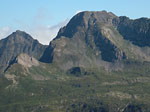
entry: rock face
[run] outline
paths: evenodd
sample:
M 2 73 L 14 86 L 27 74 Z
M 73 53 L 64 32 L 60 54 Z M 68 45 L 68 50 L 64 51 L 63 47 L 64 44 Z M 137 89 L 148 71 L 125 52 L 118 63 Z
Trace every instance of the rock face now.
M 33 57 L 31 57 L 26 54 L 21 54 L 18 56 L 17 57 L 15 61 L 17 63 L 25 67 L 39 66 L 39 62 Z
M 144 61 L 150 61 L 150 57 L 149 38 L 148 39 L 150 29 L 149 26 L 149 19 L 143 19 L 143 18 L 136 20 L 130 20 L 129 18 L 125 17 L 117 17 L 117 16 L 110 12 L 103 11 L 99 12 L 90 12 L 87 11 L 76 14 L 65 27 L 61 28 L 58 34 L 54 40 L 50 43 L 49 47 L 45 50 L 44 54 L 40 60 L 44 62 L 50 63 L 54 63 L 63 69 L 69 69 L 73 67 L 77 67 L 96 68 L 101 66 L 105 67 L 109 67 L 112 63 L 120 62 L 125 60 Z M 145 43 L 144 45 L 145 41 L 147 41 L 146 44 Z M 149 47 L 144 47 L 147 46 Z
M 35 40 L 28 34 L 22 31 L 19 31 L 19 30 L 15 32 L 8 36 L 7 38 L 0 40 L 0 72 L 3 72 L 16 57 L 17 56 L 22 53 L 25 53 L 36 58 L 36 59 L 40 59 L 40 58 L 43 54 L 43 53 L 47 46 L 45 46 L 41 44 L 36 40 Z
M 117 26 L 117 28 L 119 32 L 124 38 L 125 39 L 126 39 L 132 42 L 132 43 L 141 47 L 145 47 L 146 46 L 150 47 L 150 19 L 146 18 L 142 18 L 134 20 L 129 19 L 128 17 L 123 16 L 121 17 L 118 18 L 120 19 L 114 20 Z

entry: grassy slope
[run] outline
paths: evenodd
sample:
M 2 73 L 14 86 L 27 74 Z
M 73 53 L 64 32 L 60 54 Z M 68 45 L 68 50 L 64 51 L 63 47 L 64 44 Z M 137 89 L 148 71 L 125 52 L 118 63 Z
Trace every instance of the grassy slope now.
M 7 81 L 5 78 L 1 78 L 0 83 L 0 112 L 28 112 L 33 111 L 37 112 L 64 111 L 68 110 L 69 111 L 78 111 L 97 110 L 104 112 L 115 112 L 123 110 L 126 106 L 131 104 L 140 105 L 145 105 L 140 108 L 146 109 L 146 106 L 150 104 L 149 99 L 150 101 L 150 77 L 149 72 L 150 74 L 150 69 L 147 64 L 143 65 L 127 65 L 132 67 L 127 68 L 123 71 L 114 71 L 110 73 L 103 70 L 88 70 L 90 74 L 77 77 L 69 74 L 67 74 L 62 71 L 57 70 L 57 68 L 52 65 L 42 64 L 38 67 L 34 67 L 26 69 L 19 65 L 15 64 L 10 68 L 6 74 L 13 74 L 16 76 L 15 79 L 18 83 L 13 85 L 11 80 Z

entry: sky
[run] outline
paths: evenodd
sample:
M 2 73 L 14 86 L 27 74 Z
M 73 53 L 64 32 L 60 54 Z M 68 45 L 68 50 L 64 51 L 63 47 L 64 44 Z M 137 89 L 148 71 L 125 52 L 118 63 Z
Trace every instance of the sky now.
M 19 30 L 24 31 L 28 33 L 35 39 L 39 40 L 40 43 L 45 44 L 49 44 L 49 43 L 57 34 L 57 33 L 61 27 L 65 26 L 74 15 L 81 11 L 100 11 L 105 10 L 109 12 L 112 12 L 118 16 L 127 16 L 131 18 L 132 19 L 134 19 L 142 17 L 146 17 L 150 18 L 150 0 L 0 0 L 0 39 L 7 37 L 9 35 L 16 30 Z

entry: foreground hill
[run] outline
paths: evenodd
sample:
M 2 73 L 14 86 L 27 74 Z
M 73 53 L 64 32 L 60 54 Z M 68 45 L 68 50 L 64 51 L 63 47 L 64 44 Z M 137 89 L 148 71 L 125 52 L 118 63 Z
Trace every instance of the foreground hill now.
M 149 104 L 150 106 L 150 92 L 149 88 L 150 84 L 150 63 L 137 63 L 126 65 L 125 69 L 120 71 L 114 71 L 108 72 L 102 68 L 96 69 L 88 69 L 76 67 L 68 72 L 67 73 L 57 68 L 55 65 L 38 62 L 35 58 L 31 57 L 26 54 L 20 54 L 16 59 L 15 63 L 5 72 L 5 76 L 0 79 L 0 111 L 13 112 L 49 112 L 53 111 L 64 112 L 150 112 Z
M 126 17 L 118 17 L 113 13 L 104 11 L 92 12 L 85 11 L 75 15 L 65 27 L 61 28 L 55 39 L 50 42 L 49 46 L 44 46 L 38 43 L 36 47 L 35 42 L 27 33 L 18 31 L 13 34 L 11 41 L 6 44 L 9 47 L 5 47 L 5 43 L 1 45 L 2 54 L 9 54 L 7 58 L 2 62 L 9 65 L 0 79 L 0 111 L 13 112 L 52 112 L 50 111 L 59 112 L 150 112 L 150 89 L 150 47 L 149 43 L 150 29 L 150 19 L 144 18 L 133 20 Z M 12 41 L 18 39 L 22 33 L 24 34 L 23 39 L 21 35 L 20 41 Z M 8 48 L 12 48 L 10 55 L 8 51 Z M 1 41 L 10 40 L 7 38 Z

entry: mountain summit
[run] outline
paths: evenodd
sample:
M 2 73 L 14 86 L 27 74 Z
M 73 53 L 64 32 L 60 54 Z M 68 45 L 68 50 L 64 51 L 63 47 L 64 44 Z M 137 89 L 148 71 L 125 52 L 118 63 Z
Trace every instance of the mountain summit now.
M 108 24 L 112 24 L 112 19 L 118 17 L 111 12 L 107 13 L 106 11 L 98 11 L 96 12 L 92 11 L 94 12 L 84 11 L 86 12 L 81 12 L 74 16 L 67 25 L 67 26 L 61 29 L 58 34 L 56 38 L 58 38 L 62 36 L 68 37 L 71 38 L 78 30 L 80 26 L 81 29 L 81 27 L 85 29 L 83 30 L 87 30 L 89 27 L 95 25 L 93 24 L 97 24 L 97 22 Z

